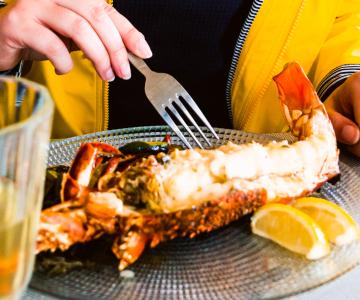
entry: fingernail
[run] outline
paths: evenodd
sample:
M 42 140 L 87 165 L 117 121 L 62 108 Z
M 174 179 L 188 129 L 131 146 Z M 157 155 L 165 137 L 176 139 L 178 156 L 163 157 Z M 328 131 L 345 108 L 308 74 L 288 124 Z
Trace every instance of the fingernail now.
M 152 56 L 152 52 L 148 44 L 144 38 L 140 38 L 138 41 L 136 49 L 140 56 L 144 58 L 150 58 Z
M 120 69 L 122 76 L 122 78 L 126 80 L 130 79 L 131 75 L 131 72 L 129 63 L 124 63 L 120 64 Z
M 110 69 L 106 72 L 105 76 L 105 80 L 109 81 L 110 82 L 114 81 L 115 79 L 115 75 L 112 69 Z
M 359 140 L 360 136 L 359 130 L 355 127 L 350 125 L 346 125 L 342 128 L 341 133 L 341 137 L 344 142 L 350 145 L 356 144 Z

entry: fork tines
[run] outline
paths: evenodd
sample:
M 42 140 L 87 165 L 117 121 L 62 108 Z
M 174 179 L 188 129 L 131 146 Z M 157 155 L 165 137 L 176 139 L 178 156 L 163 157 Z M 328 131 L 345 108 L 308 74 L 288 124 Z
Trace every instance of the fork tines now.
M 220 139 L 219 138 L 215 131 L 206 118 L 196 103 L 186 91 L 184 88 L 181 94 L 177 94 L 175 99 L 169 99 L 169 105 L 164 107 L 165 109 L 162 114 L 163 118 L 171 128 L 178 136 L 187 147 L 191 149 L 192 147 L 179 128 L 173 120 L 170 115 L 166 110 L 166 108 L 174 115 L 189 134 L 198 146 L 203 149 L 202 145 L 191 129 L 185 121 L 179 112 L 182 112 L 196 129 L 202 137 L 211 148 L 212 144 L 198 125 L 192 116 L 189 111 L 182 102 L 180 98 L 182 98 L 191 108 L 194 112 L 210 131 L 216 139 Z

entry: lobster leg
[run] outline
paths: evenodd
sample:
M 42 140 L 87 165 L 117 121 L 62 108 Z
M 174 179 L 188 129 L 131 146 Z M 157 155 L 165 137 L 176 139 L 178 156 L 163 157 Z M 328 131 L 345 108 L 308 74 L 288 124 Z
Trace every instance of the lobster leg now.
M 140 231 L 129 231 L 126 235 L 122 235 L 117 237 L 114 242 L 112 248 L 113 252 L 120 261 L 120 262 L 118 267 L 120 271 L 124 270 L 126 267 L 134 263 L 140 256 L 143 252 L 147 243 L 148 239 L 147 235 Z
M 84 242 L 92 240 L 96 236 L 102 233 L 94 226 L 91 226 L 88 221 L 88 218 L 84 210 L 73 202 L 58 204 L 54 207 L 44 210 L 41 215 L 39 227 L 36 244 L 36 253 L 49 250 L 53 252 L 57 249 L 64 251 L 66 250 L 75 243 L 80 242 Z

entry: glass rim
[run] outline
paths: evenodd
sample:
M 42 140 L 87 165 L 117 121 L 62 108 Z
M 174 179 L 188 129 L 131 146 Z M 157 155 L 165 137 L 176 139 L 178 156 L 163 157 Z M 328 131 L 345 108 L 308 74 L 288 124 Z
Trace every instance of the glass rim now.
M 38 105 L 38 109 L 33 113 L 25 119 L 12 124 L 0 129 L 0 137 L 8 134 L 12 132 L 20 131 L 21 130 L 30 123 L 32 123 L 38 120 L 42 117 L 53 113 L 54 104 L 49 92 L 43 85 L 37 83 L 23 78 L 11 76 L 6 76 L 0 75 L 0 82 L 9 81 L 15 82 L 19 82 L 23 83 L 26 87 L 30 86 L 35 88 L 42 96 L 40 99 L 41 102 Z

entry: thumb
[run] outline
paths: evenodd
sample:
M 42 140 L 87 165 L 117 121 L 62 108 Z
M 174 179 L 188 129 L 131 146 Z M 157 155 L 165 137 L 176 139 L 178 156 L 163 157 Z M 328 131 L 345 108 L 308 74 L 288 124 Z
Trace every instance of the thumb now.
M 333 125 L 337 139 L 339 142 L 347 145 L 353 145 L 359 142 L 360 136 L 360 132 L 358 126 L 352 121 L 346 117 L 334 110 L 328 110 L 329 117 Z

